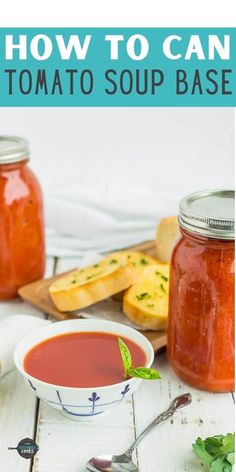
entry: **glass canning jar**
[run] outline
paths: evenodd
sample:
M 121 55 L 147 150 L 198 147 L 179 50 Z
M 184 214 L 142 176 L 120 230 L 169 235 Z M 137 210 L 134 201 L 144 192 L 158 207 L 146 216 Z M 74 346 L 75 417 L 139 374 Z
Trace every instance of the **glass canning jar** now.
M 26 140 L 12 136 L 0 136 L 0 300 L 16 298 L 18 288 L 27 283 L 42 277 L 44 273 L 45 263 L 44 226 L 42 193 L 38 180 L 28 166 L 29 156 L 28 144 Z
M 170 274 L 170 289 L 168 335 L 168 357 L 170 363 L 178 375 L 186 382 L 202 389 L 215 392 L 227 392 L 234 389 L 234 191 L 227 191 L 216 190 L 196 193 L 188 196 L 181 201 L 179 220 L 181 236 L 177 242 L 172 255 Z

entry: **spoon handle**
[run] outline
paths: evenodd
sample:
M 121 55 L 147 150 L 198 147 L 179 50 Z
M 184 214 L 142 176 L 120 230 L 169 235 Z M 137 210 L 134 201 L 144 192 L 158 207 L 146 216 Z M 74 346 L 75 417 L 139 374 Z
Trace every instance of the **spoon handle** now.
M 188 405 L 191 403 L 191 397 L 190 393 L 188 393 L 180 396 L 174 399 L 168 409 L 156 417 L 144 430 L 136 439 L 125 453 L 128 457 L 131 457 L 134 450 L 147 435 L 155 428 L 160 424 L 172 417 L 175 412 L 175 411 Z

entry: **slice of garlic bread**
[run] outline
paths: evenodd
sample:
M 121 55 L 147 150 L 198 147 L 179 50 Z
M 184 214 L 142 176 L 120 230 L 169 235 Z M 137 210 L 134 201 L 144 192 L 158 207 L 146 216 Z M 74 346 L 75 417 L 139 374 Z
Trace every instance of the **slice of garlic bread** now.
M 139 251 L 135 251 L 131 250 L 132 251 L 126 250 L 128 251 L 121 251 L 111 254 L 111 256 L 117 256 L 115 255 L 121 256 L 125 256 L 127 259 L 131 264 L 135 272 L 139 275 L 143 273 L 143 270 L 151 265 L 158 263 L 158 260 L 151 256 Z
M 155 258 L 144 253 L 139 251 L 127 250 L 123 250 L 125 251 L 120 251 L 112 254 L 115 258 L 117 254 L 121 256 L 125 256 L 132 266 L 137 276 L 137 280 L 142 276 L 144 269 L 158 262 Z M 124 295 L 124 291 L 118 293 L 113 296 L 113 299 L 117 301 L 121 301 L 122 300 Z
M 162 219 L 159 224 L 157 228 L 156 239 L 156 251 L 157 257 L 161 262 L 166 263 L 170 261 L 172 252 L 176 241 L 180 237 L 179 226 L 178 221 L 176 217 L 168 217 Z
M 145 328 L 153 330 L 162 330 L 166 328 L 167 323 L 169 290 L 169 264 L 156 264 L 145 269 L 142 276 L 136 284 L 135 284 L 126 291 L 123 302 L 123 311 L 126 316 L 136 324 Z
M 52 299 L 59 311 L 72 311 L 87 307 L 97 302 L 105 299 L 131 286 L 137 279 L 135 271 L 130 263 L 124 255 L 112 254 L 93 265 L 78 269 L 60 278 L 49 287 L 49 292 Z

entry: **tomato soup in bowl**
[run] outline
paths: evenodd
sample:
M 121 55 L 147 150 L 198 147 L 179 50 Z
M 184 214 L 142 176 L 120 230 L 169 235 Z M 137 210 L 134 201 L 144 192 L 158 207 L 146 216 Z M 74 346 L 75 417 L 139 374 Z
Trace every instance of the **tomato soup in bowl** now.
M 131 353 L 134 367 L 146 366 L 150 367 L 153 361 L 154 355 L 151 343 L 139 332 L 125 325 L 108 321 L 76 319 L 67 321 L 56 322 L 31 333 L 18 344 L 14 353 L 14 360 L 17 368 L 23 376 L 33 393 L 53 407 L 58 409 L 71 419 L 80 420 L 94 419 L 118 405 L 129 395 L 133 393 L 143 380 L 138 378 L 124 378 L 124 371 L 118 344 L 118 338 L 122 339 L 127 345 Z

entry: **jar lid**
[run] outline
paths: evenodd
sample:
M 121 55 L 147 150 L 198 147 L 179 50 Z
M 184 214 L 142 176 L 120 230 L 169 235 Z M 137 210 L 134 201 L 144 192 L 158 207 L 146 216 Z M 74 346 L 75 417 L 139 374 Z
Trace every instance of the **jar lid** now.
M 15 136 L 0 136 L 0 164 L 8 164 L 18 162 L 29 158 L 29 149 L 27 140 L 23 138 Z
M 179 222 L 180 226 L 194 233 L 212 238 L 223 239 L 234 239 L 234 190 L 209 190 L 207 191 L 200 191 L 189 195 L 182 199 L 180 203 L 180 207 Z

